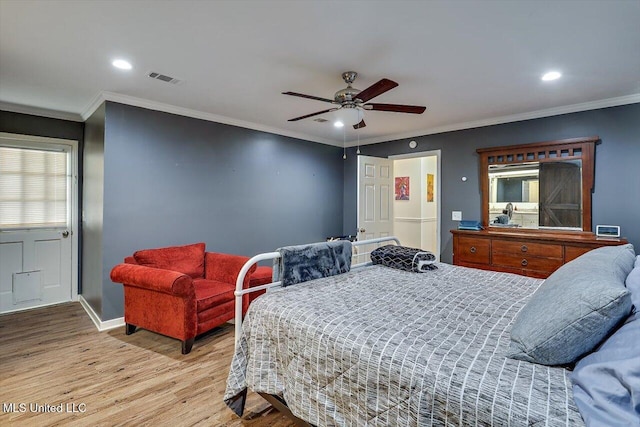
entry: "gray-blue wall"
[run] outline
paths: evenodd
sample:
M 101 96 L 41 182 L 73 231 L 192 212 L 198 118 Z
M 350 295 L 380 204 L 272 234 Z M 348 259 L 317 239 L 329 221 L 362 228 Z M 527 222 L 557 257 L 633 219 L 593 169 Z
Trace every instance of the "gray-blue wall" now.
M 103 283 L 102 320 L 112 319 L 123 315 L 121 286 L 111 283 L 109 276 L 111 268 L 138 249 L 166 246 L 204 241 L 208 250 L 252 256 L 281 246 L 323 240 L 328 236 L 341 234 L 343 221 L 343 168 L 342 149 L 332 146 L 109 102 L 106 107 L 104 154 Z
M 137 249 L 204 241 L 210 250 L 251 255 L 285 245 L 321 240 L 331 235 L 356 233 L 356 157 L 354 148 L 349 150 L 347 161 L 342 160 L 342 149 L 291 138 L 107 102 L 105 124 L 102 270 L 97 279 L 102 288 L 101 317 L 106 320 L 122 316 L 122 288 L 110 282 L 108 275 L 112 266 Z M 616 107 L 362 146 L 362 154 L 382 157 L 413 152 L 440 149 L 442 153 L 442 261 L 451 261 L 452 243 L 449 231 L 458 224 L 450 220 L 452 210 L 462 210 L 465 219 L 480 219 L 480 199 L 477 148 L 586 136 L 599 135 L 603 142 L 596 147 L 596 172 L 593 199 L 593 224 L 618 224 L 627 238 L 640 249 L 640 104 Z M 0 131 L 72 139 L 83 141 L 84 124 L 0 111 Z M 411 139 L 419 143 L 414 151 L 407 146 Z
M 81 192 L 83 196 L 82 209 L 82 238 L 83 243 L 81 252 L 82 268 L 81 282 L 82 286 L 82 296 L 98 316 L 102 318 L 103 286 L 103 218 L 104 196 L 104 149 L 105 105 L 103 104 L 85 121 L 85 141 L 82 153 L 84 167 L 83 183 Z
M 452 262 L 452 238 L 450 230 L 457 227 L 457 222 L 451 221 L 451 210 L 462 210 L 464 219 L 481 220 L 481 206 L 477 148 L 518 144 L 598 135 L 602 141 L 596 148 L 596 168 L 592 215 L 593 228 L 597 224 L 607 224 L 620 225 L 622 233 L 640 251 L 640 104 L 627 105 L 505 124 L 424 136 L 369 145 L 361 147 L 361 154 L 382 157 L 421 151 L 441 149 L 442 182 L 441 197 L 441 261 Z M 345 165 L 344 212 L 344 233 L 353 233 L 357 226 L 356 188 L 357 184 L 355 149 L 350 149 Z M 419 145 L 413 150 L 408 147 L 409 140 L 415 140 Z M 461 179 L 464 175 L 468 178 L 465 183 Z

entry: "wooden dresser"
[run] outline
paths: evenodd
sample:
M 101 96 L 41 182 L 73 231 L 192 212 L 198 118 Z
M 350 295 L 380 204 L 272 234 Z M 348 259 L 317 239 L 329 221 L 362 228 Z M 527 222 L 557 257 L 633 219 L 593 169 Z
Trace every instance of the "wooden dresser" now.
M 593 249 L 603 246 L 619 245 L 628 243 L 626 239 L 598 239 L 593 233 L 581 232 L 563 232 L 532 230 L 498 230 L 490 229 L 480 231 L 458 230 L 451 230 L 453 237 L 453 260 L 455 265 L 471 267 L 489 270 L 514 273 L 532 277 L 545 278 L 562 265 Z

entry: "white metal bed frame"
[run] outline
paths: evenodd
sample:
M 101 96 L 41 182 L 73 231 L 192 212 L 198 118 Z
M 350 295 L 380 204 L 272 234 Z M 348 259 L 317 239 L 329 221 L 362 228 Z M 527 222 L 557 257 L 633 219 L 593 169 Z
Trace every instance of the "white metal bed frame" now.
M 278 281 L 250 288 L 243 289 L 243 285 L 245 277 L 251 267 L 255 264 L 261 261 L 279 259 L 281 256 L 279 252 L 269 252 L 256 255 L 247 261 L 241 269 L 236 282 L 236 290 L 234 291 L 235 299 L 235 344 L 237 345 L 242 329 L 242 298 L 245 294 L 282 286 L 282 281 Z M 396 245 L 400 245 L 399 239 L 393 236 L 378 238 L 352 242 L 352 247 L 355 247 L 386 242 L 395 242 Z M 359 268 L 372 264 L 371 260 L 351 265 L 351 268 Z M 358 257 L 369 255 L 372 251 L 354 254 L 353 256 Z

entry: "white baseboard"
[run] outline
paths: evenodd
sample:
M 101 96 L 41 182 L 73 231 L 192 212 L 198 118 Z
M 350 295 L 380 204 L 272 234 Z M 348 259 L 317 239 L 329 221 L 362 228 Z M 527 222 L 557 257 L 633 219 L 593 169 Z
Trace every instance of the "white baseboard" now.
M 113 319 L 106 321 L 102 321 L 82 295 L 78 296 L 79 301 L 97 328 L 99 332 L 105 331 L 119 327 L 125 325 L 124 317 Z

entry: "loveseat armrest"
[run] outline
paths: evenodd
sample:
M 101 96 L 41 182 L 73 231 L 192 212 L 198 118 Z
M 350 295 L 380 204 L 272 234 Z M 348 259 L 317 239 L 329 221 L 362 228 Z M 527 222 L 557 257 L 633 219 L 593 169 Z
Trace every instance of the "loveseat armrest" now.
M 205 278 L 211 280 L 216 280 L 231 284 L 235 288 L 236 281 L 242 268 L 249 258 L 244 256 L 220 253 L 212 252 L 206 252 L 205 257 Z M 250 277 L 257 267 L 256 265 L 253 265 L 246 275 L 243 287 L 246 288 L 249 282 Z
M 193 285 L 193 280 L 189 275 L 174 271 L 131 264 L 122 263 L 115 266 L 111 271 L 110 276 L 112 281 L 117 283 L 174 295 L 184 297 L 194 297 L 195 293 Z

